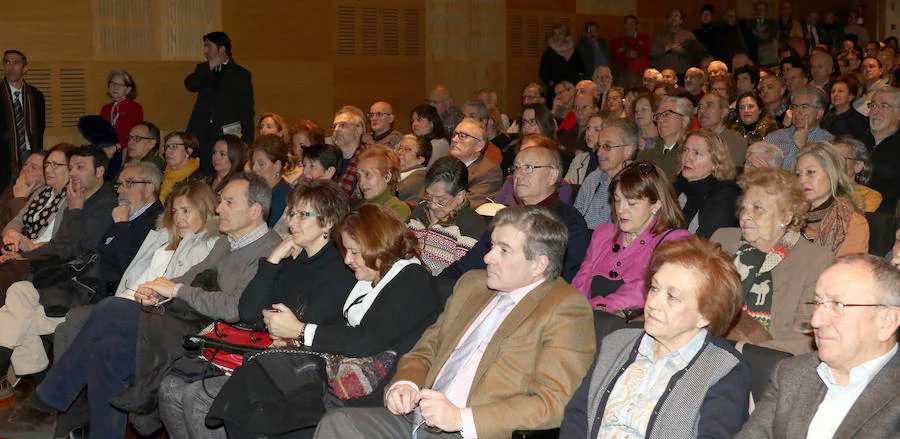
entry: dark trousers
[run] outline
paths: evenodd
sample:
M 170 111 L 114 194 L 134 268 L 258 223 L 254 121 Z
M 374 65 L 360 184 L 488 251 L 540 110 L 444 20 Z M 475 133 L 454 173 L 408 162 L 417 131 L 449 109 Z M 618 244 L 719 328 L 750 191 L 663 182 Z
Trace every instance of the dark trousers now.
M 50 370 L 45 379 L 37 388 L 36 393 L 41 400 L 61 411 L 67 409 L 86 386 L 90 410 L 91 439 L 110 438 L 120 439 L 126 436 L 127 413 L 119 411 L 108 403 L 109 398 L 127 389 L 127 380 L 134 372 L 137 337 L 141 308 L 136 302 L 127 299 L 111 297 L 100 302 L 69 348 Z

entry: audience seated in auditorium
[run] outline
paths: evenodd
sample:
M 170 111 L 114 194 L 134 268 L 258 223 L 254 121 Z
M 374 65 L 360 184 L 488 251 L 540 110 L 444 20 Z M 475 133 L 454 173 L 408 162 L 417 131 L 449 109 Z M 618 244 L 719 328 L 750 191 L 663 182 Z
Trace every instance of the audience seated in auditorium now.
M 259 259 L 270 253 L 281 241 L 277 234 L 268 230 L 265 223 L 270 199 L 270 191 L 265 181 L 257 175 L 238 174 L 226 185 L 216 210 L 219 216 L 219 230 L 228 237 L 218 241 L 207 258 L 180 276 L 171 279 L 160 277 L 135 286 L 135 300 L 113 297 L 100 302 L 64 355 L 54 365 L 35 391 L 34 406 L 45 411 L 66 410 L 85 387 L 90 407 L 91 431 L 106 437 L 124 437 L 128 412 L 149 403 L 152 408 L 161 373 L 170 362 L 183 353 L 182 336 L 196 333 L 215 319 L 235 320 L 239 317 L 238 302 L 246 286 L 256 273 Z M 175 297 L 179 300 L 165 303 L 166 312 L 141 313 L 142 305 L 159 305 L 162 300 Z M 111 398 L 124 391 L 117 399 L 116 406 L 111 405 Z
M 740 94 L 736 100 L 736 109 L 737 117 L 729 122 L 727 126 L 740 134 L 750 143 L 762 141 L 765 137 L 779 128 L 778 122 L 773 119 L 759 94 L 754 91 L 751 91 Z
M 268 321 L 270 335 L 287 337 L 285 333 L 296 330 L 291 326 L 300 324 L 298 319 L 315 324 L 326 324 L 343 320 L 342 311 L 345 300 L 356 282 L 351 269 L 345 263 L 332 237 L 335 227 L 349 212 L 349 197 L 332 181 L 325 180 L 309 181 L 304 180 L 292 189 L 289 197 L 291 233 L 266 257 L 260 260 L 257 272 L 241 296 L 238 307 L 241 321 L 255 328 L 265 328 Z M 225 437 L 225 428 L 208 428 L 204 419 L 214 399 L 229 379 L 226 375 L 218 374 L 205 380 L 196 380 L 185 377 L 173 371 L 165 376 L 161 382 L 159 400 L 160 416 L 170 437 Z M 280 318 L 273 318 L 271 312 L 266 320 L 262 310 L 274 310 L 285 314 Z M 231 401 L 237 405 L 243 401 Z
M 347 194 L 352 194 L 356 191 L 358 172 L 358 155 L 364 150 L 365 146 L 361 139 L 365 131 L 365 117 L 361 110 L 352 106 L 343 106 L 336 112 L 332 126 L 332 140 L 334 145 L 340 149 L 343 159 L 337 169 L 338 183 Z
M 600 344 L 592 366 L 566 407 L 559 437 L 622 437 L 626 436 L 679 438 L 732 437 L 747 419 L 752 381 L 749 366 L 731 344 L 722 338 L 741 308 L 740 277 L 729 257 L 715 245 L 695 237 L 665 242 L 655 252 L 647 272 L 648 290 L 644 310 L 645 320 L 644 329 L 621 329 L 605 337 Z
M 138 160 L 152 163 L 158 167 L 160 172 L 164 172 L 166 165 L 166 161 L 161 153 L 159 145 L 160 138 L 160 130 L 156 125 L 148 121 L 141 121 L 134 125 L 131 129 L 127 138 L 127 148 L 126 150 L 128 161 Z
M 724 251 L 734 256 L 734 262 L 741 276 L 744 314 L 740 325 L 729 333 L 729 338 L 746 341 L 772 348 L 797 354 L 809 352 L 813 349 L 812 340 L 806 326 L 809 317 L 802 303 L 813 296 L 815 281 L 833 260 L 833 252 L 811 243 L 802 237 L 800 231 L 804 226 L 808 203 L 798 178 L 779 166 L 756 169 L 744 173 L 739 181 L 743 193 L 739 203 L 740 228 L 721 228 L 709 239 L 722 245 Z
M 426 141 L 431 142 L 432 153 L 431 160 L 425 166 L 429 166 L 439 158 L 447 156 L 450 149 L 451 132 L 448 132 L 441 122 L 440 117 L 436 110 L 431 105 L 422 105 L 414 108 L 410 114 L 410 125 L 412 133 L 419 137 L 424 137 Z
M 534 138 L 534 147 L 523 149 L 516 157 L 512 172 L 516 204 L 521 205 L 539 205 L 547 208 L 561 219 L 566 226 L 569 236 L 562 267 L 561 276 L 567 281 L 571 281 L 583 261 L 590 237 L 583 217 L 573 206 L 561 200 L 558 190 L 558 182 L 560 177 L 561 159 L 553 141 L 545 137 Z M 474 269 L 483 269 L 485 265 L 484 257 L 491 249 L 491 231 L 489 228 L 479 239 L 475 246 L 465 255 L 441 272 L 440 277 L 448 279 L 458 280 L 464 273 Z
M 872 151 L 872 159 L 873 169 L 870 184 L 873 189 L 879 191 L 884 198 L 879 211 L 897 214 L 898 202 L 900 195 L 900 133 L 898 129 L 900 125 L 900 90 L 892 87 L 884 87 L 873 93 L 870 105 L 870 128 L 875 141 Z
M 854 253 L 864 253 L 868 251 L 869 228 L 846 168 L 846 161 L 838 150 L 826 142 L 812 142 L 800 152 L 794 169 L 799 178 L 809 205 L 807 224 L 801 231 L 805 238 L 833 252 L 838 256 Z
M 453 105 L 453 100 L 447 87 L 443 85 L 436 85 L 429 94 L 427 100 L 427 104 L 433 107 L 437 112 L 440 118 L 441 123 L 444 127 L 445 132 L 449 133 L 453 132 L 456 126 L 464 117 L 461 111 Z
M 474 211 L 467 200 L 468 184 L 468 171 L 463 163 L 453 157 L 446 157 L 439 160 L 428 169 L 424 177 L 424 200 L 414 208 L 407 224 L 417 239 L 421 250 L 421 260 L 435 276 L 470 250 L 485 230 L 486 226 L 484 219 Z
M 483 153 L 487 143 L 485 128 L 475 120 L 470 118 L 465 118 L 457 126 L 451 140 L 450 155 L 466 164 L 469 172 L 469 200 L 473 207 L 477 207 L 486 202 L 490 198 L 494 196 L 503 184 L 503 175 L 498 165 L 491 161 L 486 159 Z
M 385 407 L 341 409 L 327 413 L 316 431 L 319 438 L 366 438 L 373 431 L 384 431 L 386 437 L 407 436 L 423 429 L 489 438 L 509 437 L 515 429 L 545 429 L 557 427 L 561 421 L 565 404 L 588 368 L 595 342 L 592 317 L 586 298 L 559 278 L 567 236 L 565 225 L 544 207 L 515 207 L 501 210 L 494 219 L 491 251 L 486 255 L 487 271 L 477 270 L 466 274 L 457 284 L 444 312 L 400 361 L 395 375 L 384 396 Z
M 399 199 L 413 206 L 420 202 L 424 197 L 423 193 L 426 186 L 425 181 L 425 176 L 432 154 L 431 144 L 422 137 L 409 134 L 403 136 L 395 149 L 396 154 L 400 162 L 400 168 L 398 194 Z
M 849 135 L 842 135 L 833 138 L 833 145 L 845 160 L 847 171 L 855 193 L 861 204 L 864 212 L 875 212 L 878 208 L 882 201 L 882 195 L 877 191 L 866 186 L 872 175 L 872 166 L 870 154 L 868 149 L 863 142 Z
M 258 137 L 250 149 L 251 168 L 253 173 L 263 178 L 271 191 L 271 199 L 269 207 L 267 223 L 270 227 L 274 227 L 285 211 L 287 203 L 287 197 L 291 187 L 289 183 L 282 178 L 281 173 L 287 161 L 288 153 L 288 147 L 281 137 L 271 134 L 265 134 Z
M 589 229 L 594 230 L 601 224 L 611 222 L 611 201 L 608 189 L 612 178 L 624 168 L 627 162 L 633 160 L 637 151 L 637 131 L 635 125 L 625 120 L 609 120 L 602 123 L 602 129 L 596 134 L 595 151 L 596 168 L 583 181 L 577 195 L 574 206 L 584 218 Z
M 383 205 L 395 213 L 403 223 L 410 215 L 410 206 L 399 199 L 394 195 L 399 184 L 400 172 L 400 161 L 395 152 L 385 145 L 373 145 L 368 147 L 359 155 L 358 180 L 358 186 L 360 198 L 351 199 L 351 205 L 356 208 L 364 203 L 373 203 Z
M 810 302 L 811 325 L 814 332 L 818 351 L 781 361 L 772 373 L 770 383 L 750 418 L 736 438 L 743 439 L 777 437 L 895 437 L 900 423 L 900 378 L 900 358 L 897 354 L 897 335 L 900 324 L 900 272 L 880 257 L 869 255 L 850 255 L 840 259 L 819 277 L 814 297 Z
M 784 151 L 784 160 L 783 167 L 790 170 L 795 162 L 795 157 L 800 149 L 805 147 L 809 142 L 818 141 L 831 141 L 834 136 L 819 125 L 824 115 L 828 102 L 827 97 L 823 91 L 814 87 L 801 87 L 792 92 L 790 98 L 791 102 L 790 109 L 792 113 L 792 123 L 790 127 L 774 131 L 765 137 L 765 141 L 774 144 Z
M 599 224 L 594 231 L 584 260 L 572 284 L 588 297 L 592 307 L 611 312 L 632 308 L 643 308 L 646 289 L 644 276 L 654 250 L 663 242 L 682 238 L 690 235 L 684 228 L 686 224 L 683 214 L 668 180 L 655 165 L 645 162 L 634 162 L 615 174 L 604 194 L 610 198 L 612 223 Z M 608 126 L 604 131 L 617 129 Z
M 386 145 L 395 150 L 403 135 L 393 127 L 395 119 L 393 108 L 389 102 L 379 101 L 372 104 L 368 114 L 367 114 L 371 131 L 366 133 L 363 137 L 363 142 L 368 145 L 377 144 L 381 144 Z
M 763 141 L 759 141 L 752 144 L 748 147 L 745 158 L 744 168 L 744 172 L 754 169 L 766 167 L 776 167 L 781 168 L 783 163 L 783 151 L 775 145 Z
M 737 172 L 722 137 L 709 129 L 701 129 L 690 134 L 685 141 L 681 160 L 680 171 L 674 184 L 675 189 L 687 223 L 687 228 L 690 232 L 707 239 L 719 228 L 736 226 L 735 208 L 739 190 L 734 181 Z
M 637 160 L 650 162 L 660 167 L 673 182 L 679 171 L 685 133 L 692 121 L 694 114 L 694 106 L 689 99 L 681 97 L 666 97 L 660 100 L 652 119 L 657 125 L 659 136 L 654 147 L 641 150 L 638 155 Z
M 200 160 L 197 156 L 199 146 L 197 137 L 190 132 L 172 131 L 164 137 L 163 148 L 166 165 L 163 175 L 163 181 L 160 187 L 159 194 L 160 201 L 164 203 L 171 192 L 177 184 L 190 178 L 196 170 L 200 169 Z
M 6 188 L 0 195 L 0 228 L 4 228 L 21 210 L 34 193 L 42 188 L 45 184 L 44 175 L 44 163 L 47 152 L 42 150 L 31 153 L 25 160 L 20 171 L 19 175 L 14 183 Z
M 45 162 L 47 188 L 35 193 L 17 217 L 4 228 L 4 248 L 0 257 L 0 298 L 5 298 L 7 290 L 12 283 L 21 280 L 31 264 L 35 262 L 35 269 L 69 261 L 97 250 L 104 233 L 113 221 L 111 213 L 116 203 L 116 195 L 110 187 L 103 183 L 108 157 L 98 146 L 86 145 L 70 150 L 63 146 L 51 150 Z M 67 158 L 69 170 L 65 171 Z
M 33 278 L 37 285 L 29 281 L 16 282 L 9 287 L 5 304 L 0 309 L 0 377 L 6 378 L 10 365 L 14 365 L 15 375 L 21 376 L 37 373 L 45 369 L 49 363 L 40 336 L 52 334 L 71 307 L 85 305 L 113 295 L 121 277 L 132 260 L 163 209 L 157 194 L 162 177 L 157 168 L 149 163 L 131 162 L 120 172 L 116 185 L 119 205 L 111 211 L 112 223 L 104 232 L 102 239 L 96 248 L 96 262 L 87 265 L 84 272 L 78 273 L 75 278 L 50 281 L 37 277 Z
M 697 107 L 699 124 L 701 128 L 708 129 L 719 135 L 725 143 L 733 163 L 738 167 L 743 166 L 748 142 L 743 136 L 735 131 L 725 127 L 724 122 L 729 113 L 727 99 L 717 94 L 711 93 L 707 93 L 699 102 Z
M 505 179 L 503 185 L 497 193 L 492 199 L 494 203 L 509 206 L 521 203 L 517 198 L 516 185 L 516 181 L 514 177 L 514 171 L 515 163 L 507 171 L 508 175 Z M 540 146 L 548 149 L 557 150 L 559 149 L 555 141 L 545 136 L 537 134 L 521 135 L 517 155 L 526 149 L 536 146 Z M 561 201 L 568 204 L 572 204 L 574 196 L 573 185 L 564 179 L 560 179 L 557 186 L 558 197 Z
M 847 75 L 836 79 L 831 85 L 830 91 L 831 109 L 826 113 L 821 122 L 821 127 L 836 136 L 850 135 L 868 145 L 874 144 L 869 127 L 869 119 L 857 111 L 851 103 L 860 96 L 859 83 L 854 75 Z
M 207 184 L 217 194 L 219 194 L 232 176 L 243 171 L 245 165 L 249 160 L 247 147 L 238 136 L 226 134 L 216 140 L 213 150 L 212 162 L 214 174 L 210 175 L 206 175 L 202 174 L 202 169 L 198 169 L 190 178 L 191 181 L 201 181 Z

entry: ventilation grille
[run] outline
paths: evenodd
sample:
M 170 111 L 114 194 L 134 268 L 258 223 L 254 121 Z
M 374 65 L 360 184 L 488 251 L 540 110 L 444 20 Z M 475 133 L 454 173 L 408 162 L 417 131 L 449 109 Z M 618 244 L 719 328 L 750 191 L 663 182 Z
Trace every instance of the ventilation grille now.
M 61 126 L 65 128 L 76 127 L 80 117 L 86 114 L 85 68 L 60 68 L 59 73 L 60 116 L 61 122 Z
M 512 58 L 539 58 L 547 47 L 547 42 L 551 36 L 553 26 L 559 23 L 565 24 L 571 27 L 573 21 L 571 17 L 565 16 L 554 16 L 518 13 L 514 13 L 509 15 L 509 52 Z
M 337 54 L 351 56 L 359 55 L 378 56 L 421 56 L 422 22 L 420 9 L 404 8 L 385 8 L 366 6 L 337 6 Z
M 52 72 L 51 68 L 37 68 L 31 67 L 28 72 L 26 78 L 27 83 L 38 89 L 44 94 L 45 100 L 45 128 L 54 128 L 57 126 L 55 118 L 51 116 L 54 114 L 54 105 L 55 101 L 54 96 Z

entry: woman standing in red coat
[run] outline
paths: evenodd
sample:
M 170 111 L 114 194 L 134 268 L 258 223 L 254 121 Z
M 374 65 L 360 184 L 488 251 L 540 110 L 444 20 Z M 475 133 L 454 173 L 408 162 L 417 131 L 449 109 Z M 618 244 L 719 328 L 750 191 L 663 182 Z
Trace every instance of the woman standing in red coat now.
M 122 164 L 128 159 L 124 156 L 127 152 L 128 137 L 131 129 L 139 122 L 143 121 L 143 110 L 141 105 L 135 101 L 137 94 L 137 88 L 131 75 L 123 70 L 117 69 L 109 73 L 107 82 L 108 88 L 107 94 L 113 100 L 102 107 L 100 114 L 105 119 L 114 127 L 119 139 L 119 146 L 114 150 L 106 151 L 111 158 L 109 175 L 117 175 Z

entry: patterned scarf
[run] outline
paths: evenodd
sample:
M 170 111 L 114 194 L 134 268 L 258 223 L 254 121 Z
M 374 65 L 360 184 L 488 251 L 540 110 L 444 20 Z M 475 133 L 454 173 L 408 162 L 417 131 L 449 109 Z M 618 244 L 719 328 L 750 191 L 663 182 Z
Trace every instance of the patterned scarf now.
M 735 254 L 735 266 L 740 274 L 744 293 L 744 302 L 743 309 L 754 319 L 768 329 L 771 322 L 773 282 L 771 272 L 790 252 L 800 239 L 800 233 L 793 231 L 787 231 L 767 254 L 754 247 L 742 238 L 740 247 Z
M 42 230 L 47 226 L 50 220 L 58 210 L 59 204 L 66 194 L 65 190 L 60 191 L 56 196 L 51 199 L 53 192 L 53 188 L 48 186 L 41 191 L 36 198 L 31 201 L 23 214 L 23 227 L 22 234 L 32 240 L 37 238 Z M 50 205 L 46 206 L 49 199 Z
M 342 174 L 338 183 L 342 190 L 349 195 L 351 195 L 356 184 L 357 179 L 358 157 L 360 153 L 364 150 L 365 145 L 361 143 L 354 152 L 346 168 Z
M 831 197 L 823 205 L 818 208 L 808 212 L 808 224 L 820 223 L 817 234 L 811 241 L 832 251 L 835 252 L 840 248 L 847 236 L 852 216 L 855 210 L 853 204 L 845 198 L 838 198 Z

